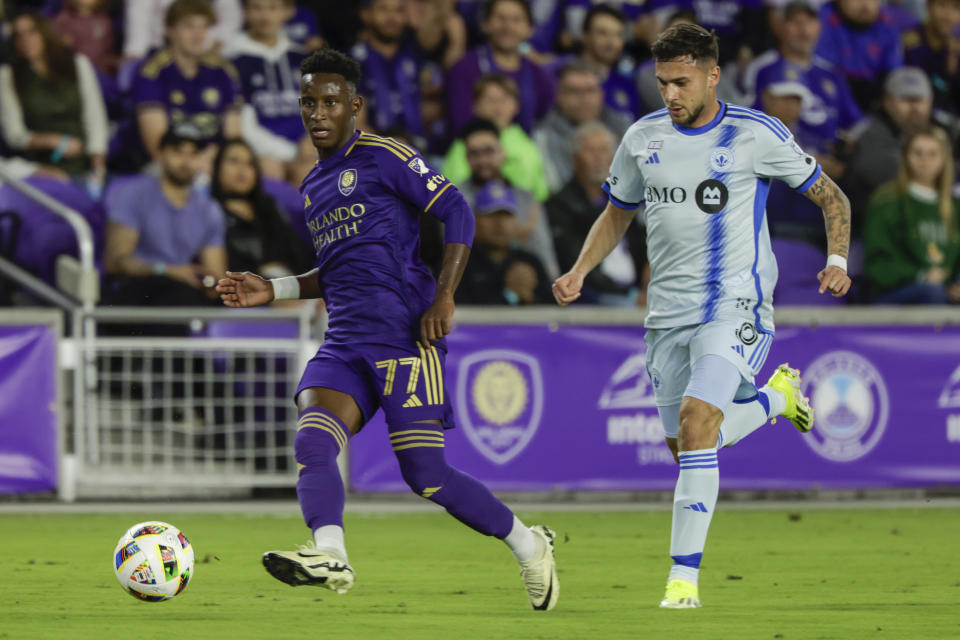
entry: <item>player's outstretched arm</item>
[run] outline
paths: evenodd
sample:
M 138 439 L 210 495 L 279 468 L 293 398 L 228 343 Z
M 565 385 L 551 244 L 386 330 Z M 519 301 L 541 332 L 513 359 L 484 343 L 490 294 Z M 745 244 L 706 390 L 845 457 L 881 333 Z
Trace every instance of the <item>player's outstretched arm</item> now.
M 441 269 L 437 279 L 437 286 L 433 302 L 421 318 L 421 340 L 426 346 L 450 333 L 454 308 L 454 294 L 462 278 L 470 253 L 470 247 L 465 244 L 457 242 L 447 242 L 444 246 Z
M 277 298 L 273 281 L 265 279 L 258 275 L 250 272 L 235 272 L 227 271 L 225 277 L 219 280 L 216 286 L 216 290 L 226 306 L 236 308 L 245 308 L 268 304 Z M 321 297 L 316 269 L 295 277 L 299 290 L 299 298 L 304 299 L 317 298 Z
M 609 202 L 606 207 L 594 223 L 584 243 L 577 261 L 570 271 L 556 279 L 552 288 L 555 299 L 560 306 L 565 306 L 579 298 L 584 279 L 619 243 L 634 216 L 634 211 L 623 209 Z
M 823 210 L 828 244 L 828 266 L 816 275 L 820 283 L 819 290 L 821 294 L 828 290 L 834 297 L 841 297 L 849 291 L 852 282 L 846 271 L 846 260 L 849 252 L 851 228 L 851 210 L 848 198 L 830 177 L 823 173 L 804 194 Z M 842 265 L 831 264 L 834 255 L 842 259 Z

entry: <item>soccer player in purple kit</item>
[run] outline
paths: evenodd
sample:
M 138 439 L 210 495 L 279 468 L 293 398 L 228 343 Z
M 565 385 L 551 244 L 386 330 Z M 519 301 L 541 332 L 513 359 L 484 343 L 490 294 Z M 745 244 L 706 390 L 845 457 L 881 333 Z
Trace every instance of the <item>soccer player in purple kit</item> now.
M 228 274 L 216 287 L 228 307 L 248 307 L 267 304 L 276 299 L 324 298 L 330 316 L 324 344 L 307 366 L 295 395 L 300 417 L 294 447 L 300 473 L 297 485 L 298 500 L 314 540 L 295 551 L 269 551 L 262 562 L 272 576 L 290 585 L 317 585 L 345 594 L 356 578 L 345 551 L 343 526 L 344 488 L 336 462 L 337 455 L 381 406 L 385 412 L 389 436 L 405 481 L 415 493 L 444 507 L 453 516 L 478 532 L 504 540 L 518 561 L 532 608 L 547 611 L 555 606 L 559 593 L 551 530 L 539 524 L 528 528 L 479 481 L 451 467 L 444 459 L 444 431 L 454 426 L 452 409 L 444 385 L 445 335 L 449 333 L 454 309 L 453 297 L 467 262 L 474 233 L 474 216 L 458 190 L 410 147 L 395 140 L 355 131 L 356 118 L 365 101 L 357 92 L 361 69 L 353 59 L 331 49 L 320 49 L 301 64 L 301 117 L 320 158 L 301 186 L 307 224 L 313 238 L 318 268 L 302 275 L 268 280 L 249 272 Z M 419 257 L 419 212 L 427 212 L 445 222 L 445 244 L 441 270 L 436 282 Z

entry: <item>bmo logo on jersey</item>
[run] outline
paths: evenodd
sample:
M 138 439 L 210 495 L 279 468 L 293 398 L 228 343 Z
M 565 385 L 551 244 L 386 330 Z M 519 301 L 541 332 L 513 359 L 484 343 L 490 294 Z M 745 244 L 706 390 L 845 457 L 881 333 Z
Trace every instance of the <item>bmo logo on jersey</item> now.
M 681 187 L 658 187 L 648 185 L 645 189 L 644 199 L 647 204 L 662 203 L 668 204 L 671 203 L 677 204 L 685 202 L 687 198 L 687 193 L 685 189 Z
M 695 193 L 695 199 L 698 207 L 704 212 L 710 214 L 714 214 L 718 213 L 726 206 L 729 194 L 726 185 L 719 181 L 712 179 L 708 179 L 699 184 Z

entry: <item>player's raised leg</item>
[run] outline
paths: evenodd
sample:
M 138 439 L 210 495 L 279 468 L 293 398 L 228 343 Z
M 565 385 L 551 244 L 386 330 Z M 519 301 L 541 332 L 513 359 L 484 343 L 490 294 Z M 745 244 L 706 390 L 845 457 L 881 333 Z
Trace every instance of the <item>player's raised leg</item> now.
M 477 532 L 503 540 L 511 550 L 519 563 L 532 608 L 539 610 L 548 610 L 554 608 L 559 596 L 559 583 L 557 579 L 553 545 L 554 532 L 543 525 L 528 527 L 483 484 L 471 476 L 449 465 L 444 456 L 444 431 L 438 420 L 428 420 L 390 425 L 390 438 L 404 479 L 413 492 L 444 507 L 452 516 Z
M 299 421 L 294 447 L 296 459 L 300 468 L 297 489 L 298 498 L 304 518 L 313 535 L 313 540 L 294 551 L 270 551 L 264 554 L 263 565 L 272 576 L 292 586 L 309 585 L 325 587 L 343 595 L 354 585 L 355 573 L 349 564 L 344 542 L 343 515 L 345 492 L 336 457 L 346 445 L 351 435 L 359 431 L 363 423 L 362 413 L 350 395 L 333 389 L 310 387 L 298 393 Z

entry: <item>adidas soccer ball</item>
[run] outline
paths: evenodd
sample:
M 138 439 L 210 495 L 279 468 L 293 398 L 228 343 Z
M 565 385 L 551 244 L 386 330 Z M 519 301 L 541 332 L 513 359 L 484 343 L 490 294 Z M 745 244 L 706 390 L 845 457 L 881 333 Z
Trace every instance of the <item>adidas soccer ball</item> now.
M 150 602 L 157 602 L 170 599 L 183 591 L 192 577 L 194 566 L 194 550 L 187 538 L 175 526 L 162 522 L 152 521 L 135 524 L 121 537 L 114 552 L 113 565 L 116 576 L 123 588 L 135 598 Z

